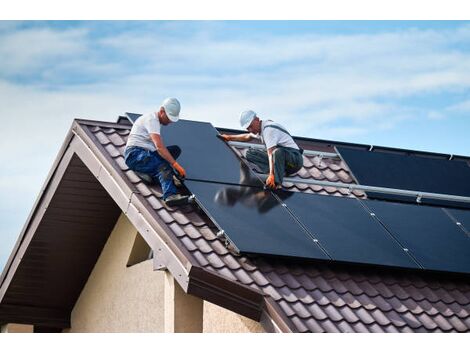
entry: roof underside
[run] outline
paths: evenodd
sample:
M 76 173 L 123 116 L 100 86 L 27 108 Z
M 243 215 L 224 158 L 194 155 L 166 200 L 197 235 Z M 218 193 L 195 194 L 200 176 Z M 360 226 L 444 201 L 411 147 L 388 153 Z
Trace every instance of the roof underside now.
M 160 187 L 147 185 L 125 166 L 123 155 L 130 125 L 80 121 L 74 127 L 76 132 L 50 180 L 48 188 L 36 206 L 30 221 L 18 243 L 3 275 L 0 293 L 0 322 L 13 318 L 21 305 L 23 322 L 39 321 L 44 325 L 59 325 L 57 316 L 68 321 L 71 310 L 121 210 L 126 214 L 154 250 L 162 249 L 163 254 L 154 256 L 156 265 L 164 263 L 176 278 L 177 271 L 188 279 L 179 281 L 185 290 L 257 320 L 262 318 L 260 311 L 262 306 L 278 326 L 278 330 L 303 332 L 470 331 L 470 287 L 468 279 L 434 274 L 406 272 L 389 269 L 317 263 L 256 256 L 237 256 L 216 237 L 217 230 L 206 215 L 194 206 L 171 210 L 162 205 Z M 298 172 L 298 177 L 349 183 L 354 182 L 345 164 L 340 160 L 304 156 L 304 168 Z M 306 184 L 284 184 L 291 191 L 317 193 L 336 196 L 365 197 L 364 193 Z M 333 147 L 326 143 L 302 141 L 302 147 L 333 152 Z M 242 157 L 243 150 L 236 147 L 236 152 Z M 262 305 L 260 297 L 265 297 Z

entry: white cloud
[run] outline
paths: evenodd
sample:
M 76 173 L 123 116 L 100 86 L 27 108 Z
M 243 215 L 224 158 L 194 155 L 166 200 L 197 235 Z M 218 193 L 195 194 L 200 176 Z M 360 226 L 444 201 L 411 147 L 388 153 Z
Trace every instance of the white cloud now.
M 470 99 L 469 99 L 450 106 L 447 109 L 447 111 L 452 112 L 457 112 L 470 113 Z
M 10 75 L 31 73 L 47 64 L 52 64 L 51 60 L 56 59 L 63 60 L 86 54 L 85 36 L 88 32 L 83 29 L 78 29 L 62 31 L 45 28 L 36 28 L 14 31 L 9 31 L 0 36 L 0 64 L 2 68 L 3 75 Z

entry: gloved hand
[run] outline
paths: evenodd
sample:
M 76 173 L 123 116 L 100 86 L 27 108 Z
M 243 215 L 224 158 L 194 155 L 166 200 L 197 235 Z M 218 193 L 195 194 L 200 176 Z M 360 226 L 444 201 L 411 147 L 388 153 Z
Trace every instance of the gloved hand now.
M 186 173 L 184 168 L 182 167 L 175 161 L 172 165 L 172 166 L 179 175 L 180 177 L 184 178 L 186 177 Z
M 269 174 L 268 178 L 266 180 L 266 186 L 272 189 L 275 189 L 276 187 L 275 181 L 274 174 Z

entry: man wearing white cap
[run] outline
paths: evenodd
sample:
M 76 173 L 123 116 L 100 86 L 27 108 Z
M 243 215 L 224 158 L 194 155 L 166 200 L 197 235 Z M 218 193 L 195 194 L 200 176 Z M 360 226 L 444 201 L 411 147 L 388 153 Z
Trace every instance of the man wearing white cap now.
M 268 174 L 265 185 L 272 189 L 278 189 L 282 187 L 282 181 L 284 176 L 293 174 L 300 170 L 303 165 L 302 149 L 300 149 L 291 136 L 283 126 L 270 120 L 262 121 L 253 110 L 242 111 L 240 118 L 240 123 L 242 128 L 247 130 L 249 133 L 234 135 L 224 134 L 220 136 L 227 141 L 242 141 L 246 142 L 255 139 L 259 139 L 266 145 L 266 151 L 249 147 L 246 153 L 246 159 L 254 164 L 259 168 L 261 172 Z
M 179 114 L 181 109 L 179 101 L 175 98 L 168 98 L 163 101 L 159 110 L 139 117 L 135 122 L 132 128 L 126 145 L 125 154 L 125 161 L 127 166 L 133 171 L 150 175 L 154 182 L 160 183 L 163 191 L 163 199 L 168 206 L 173 206 L 187 203 L 188 197 L 179 194 L 174 183 L 173 176 L 175 171 L 181 177 L 185 177 L 186 171 L 176 161 L 181 151 L 178 146 L 165 146 L 161 137 L 161 125 L 165 126 L 173 122 L 177 122 L 179 118 Z

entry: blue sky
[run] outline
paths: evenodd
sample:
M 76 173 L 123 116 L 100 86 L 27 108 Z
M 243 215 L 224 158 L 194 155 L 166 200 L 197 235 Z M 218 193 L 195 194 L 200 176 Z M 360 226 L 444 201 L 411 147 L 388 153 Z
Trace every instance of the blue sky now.
M 75 117 L 112 121 L 125 111 L 144 112 L 154 110 L 166 96 L 177 96 L 182 104 L 182 114 L 185 118 L 212 122 L 216 126 L 238 128 L 238 114 L 245 109 L 253 109 L 263 118 L 271 118 L 287 126 L 294 135 L 456 154 L 470 155 L 468 136 L 470 129 L 470 22 L 440 21 L 399 22 L 379 21 L 358 22 L 354 21 L 176 21 L 26 22 L 0 21 L 0 114 L 2 121 L 0 192 L 0 268 L 4 264 L 37 196 L 69 127 Z

